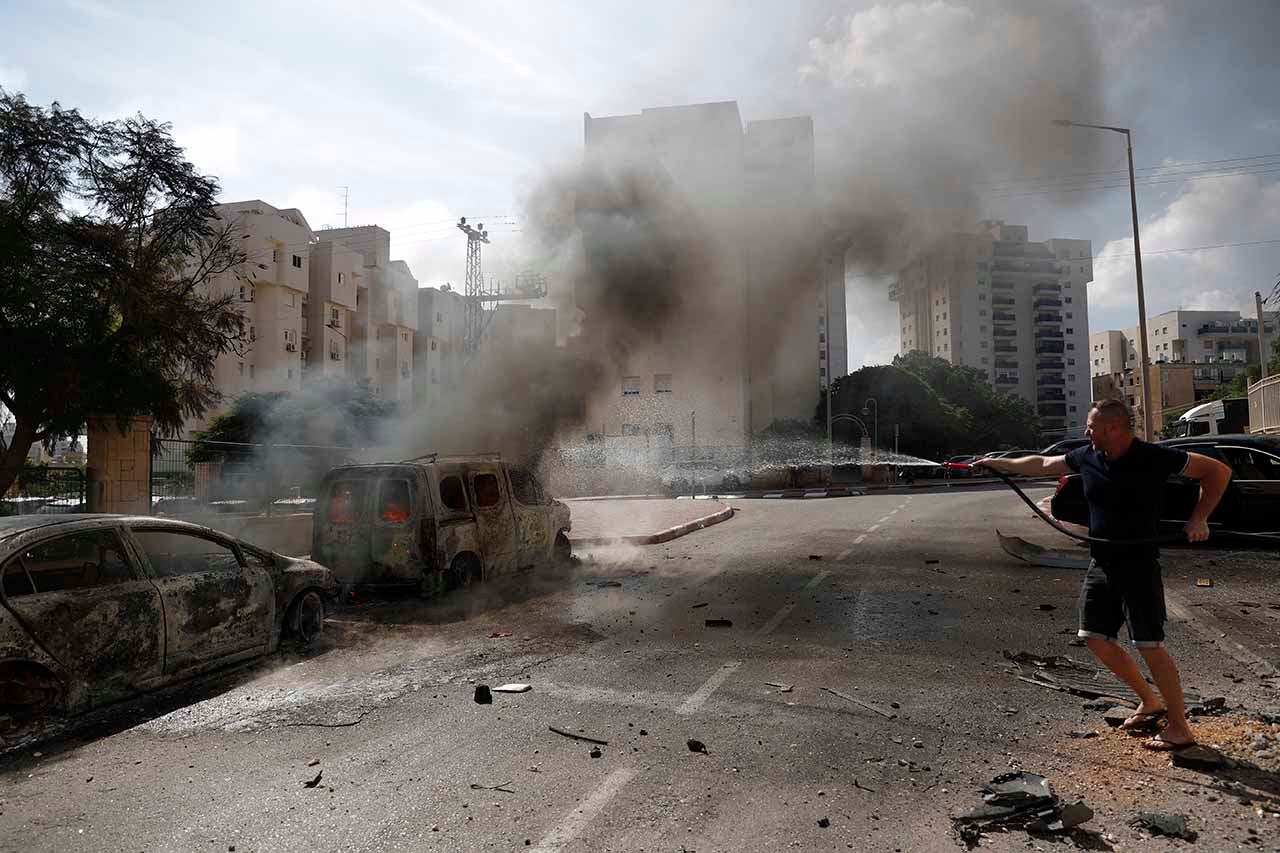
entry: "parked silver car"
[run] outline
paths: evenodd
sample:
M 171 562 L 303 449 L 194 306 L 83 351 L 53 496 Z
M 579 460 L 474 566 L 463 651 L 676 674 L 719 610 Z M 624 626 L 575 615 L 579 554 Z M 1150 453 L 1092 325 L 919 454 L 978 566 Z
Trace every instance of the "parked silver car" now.
M 283 636 L 294 635 L 305 645 L 322 632 L 326 600 L 337 593 L 332 572 L 315 562 L 278 555 L 200 525 L 152 517 L 85 514 L 26 516 L 0 519 L 0 733 L 49 713 L 75 714 L 212 669 L 276 650 Z

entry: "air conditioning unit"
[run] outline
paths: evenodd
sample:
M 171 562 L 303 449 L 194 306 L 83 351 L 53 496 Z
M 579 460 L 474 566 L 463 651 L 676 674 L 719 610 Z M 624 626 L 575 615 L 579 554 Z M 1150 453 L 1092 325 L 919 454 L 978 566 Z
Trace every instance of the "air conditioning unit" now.
M 339 329 L 340 327 L 339 321 L 331 319 L 326 322 L 327 327 L 335 329 Z
M 296 352 L 296 344 L 292 343 L 293 342 L 289 342 L 285 344 L 285 351 L 290 352 Z
M 330 352 L 329 355 L 330 359 L 336 361 L 341 361 L 342 357 L 341 353 L 337 352 Z

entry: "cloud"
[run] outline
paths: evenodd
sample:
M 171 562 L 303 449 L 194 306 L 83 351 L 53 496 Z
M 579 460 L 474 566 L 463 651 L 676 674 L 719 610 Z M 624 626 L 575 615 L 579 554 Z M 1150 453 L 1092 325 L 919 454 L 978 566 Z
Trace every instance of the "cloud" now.
M 216 176 L 223 180 L 236 177 L 242 172 L 242 166 L 240 146 L 241 132 L 239 126 L 225 123 L 214 125 L 175 127 L 175 139 L 186 148 L 186 156 L 202 173 Z
M 1149 316 L 1180 307 L 1190 309 L 1240 310 L 1252 315 L 1254 290 L 1267 291 L 1280 273 L 1274 245 L 1228 247 L 1194 252 L 1166 252 L 1162 250 L 1275 239 L 1280 230 L 1280 182 L 1266 182 L 1261 175 L 1235 175 L 1196 182 L 1174 199 L 1163 211 L 1144 221 L 1141 227 L 1145 297 Z M 1131 324 L 1137 320 L 1132 238 L 1108 241 L 1098 253 L 1094 266 L 1095 279 L 1089 290 L 1090 326 L 1095 331 Z
M 25 72 L 21 69 L 16 67 L 0 65 L 0 87 L 10 92 L 19 92 L 23 90 L 26 84 L 27 76 Z

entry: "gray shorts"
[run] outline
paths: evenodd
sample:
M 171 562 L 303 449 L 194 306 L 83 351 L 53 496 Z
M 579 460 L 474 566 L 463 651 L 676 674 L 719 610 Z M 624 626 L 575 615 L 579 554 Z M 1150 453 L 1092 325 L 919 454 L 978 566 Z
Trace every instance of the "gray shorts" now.
M 1166 612 L 1160 563 L 1153 561 L 1105 566 L 1092 559 L 1081 588 L 1079 606 L 1079 638 L 1095 637 L 1116 640 L 1121 626 L 1126 624 L 1130 640 L 1138 647 L 1158 647 L 1164 645 Z

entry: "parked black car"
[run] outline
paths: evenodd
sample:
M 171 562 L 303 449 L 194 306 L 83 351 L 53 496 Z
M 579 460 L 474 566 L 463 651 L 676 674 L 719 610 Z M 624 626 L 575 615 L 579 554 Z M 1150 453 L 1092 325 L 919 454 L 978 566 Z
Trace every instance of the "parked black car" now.
M 1223 462 L 1231 467 L 1233 475 L 1221 502 L 1209 520 L 1211 528 L 1249 532 L 1280 532 L 1280 436 L 1232 435 L 1187 437 L 1158 442 L 1162 445 L 1202 454 Z M 1199 497 L 1199 482 L 1185 477 L 1171 477 L 1159 496 L 1161 524 L 1178 529 L 1189 517 Z M 1053 516 L 1060 521 L 1088 525 L 1088 514 L 1081 478 L 1077 473 L 1061 477 L 1051 504 Z
M 1049 457 L 1063 455 L 1079 447 L 1085 446 L 1090 444 L 1091 440 L 1087 438 L 1071 438 L 1059 441 L 1051 445 L 1040 451 L 1038 455 Z

